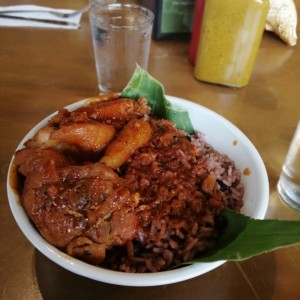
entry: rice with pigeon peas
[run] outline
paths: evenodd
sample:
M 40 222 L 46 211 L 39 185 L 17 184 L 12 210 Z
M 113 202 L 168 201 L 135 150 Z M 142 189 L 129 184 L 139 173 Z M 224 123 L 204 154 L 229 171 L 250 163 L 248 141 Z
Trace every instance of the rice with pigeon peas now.
M 127 161 L 122 170 L 123 176 L 134 191 L 139 191 L 140 196 L 139 205 L 137 209 L 140 227 L 137 239 L 127 242 L 126 247 L 109 251 L 104 265 L 112 269 L 128 272 L 154 272 L 168 269 L 193 258 L 203 252 L 214 248 L 217 234 L 215 226 L 215 218 L 222 208 L 226 207 L 239 211 L 243 204 L 243 187 L 240 180 L 242 175 L 236 168 L 234 162 L 225 155 L 219 153 L 206 143 L 204 135 L 199 132 L 191 137 L 176 128 L 167 120 L 156 121 L 152 120 L 151 124 L 154 133 L 152 139 L 146 146 L 141 148 Z

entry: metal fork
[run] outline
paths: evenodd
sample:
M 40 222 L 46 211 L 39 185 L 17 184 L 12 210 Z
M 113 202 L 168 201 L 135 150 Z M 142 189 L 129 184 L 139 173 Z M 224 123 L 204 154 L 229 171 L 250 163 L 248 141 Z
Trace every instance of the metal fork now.
M 10 10 L 0 11 L 0 15 L 4 14 L 15 13 L 26 13 L 39 12 L 50 13 L 60 18 L 69 18 L 77 15 L 83 13 L 89 9 L 90 5 L 87 6 L 79 10 L 74 11 L 65 13 L 61 12 L 54 11 L 40 10 Z

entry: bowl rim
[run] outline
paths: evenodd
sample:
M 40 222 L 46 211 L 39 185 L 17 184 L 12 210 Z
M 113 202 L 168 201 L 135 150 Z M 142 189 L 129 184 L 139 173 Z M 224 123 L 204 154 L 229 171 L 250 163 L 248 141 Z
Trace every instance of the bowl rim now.
M 116 285 L 142 287 L 164 285 L 184 281 L 202 275 L 220 266 L 226 262 L 225 260 L 208 263 L 199 263 L 182 267 L 182 268 L 152 273 L 125 273 L 117 271 L 109 270 L 86 263 L 70 256 L 48 243 L 39 233 L 32 224 L 20 203 L 20 198 L 16 191 L 13 190 L 10 183 L 10 176 L 13 166 L 14 154 L 9 164 L 7 180 L 7 192 L 10 208 L 17 224 L 23 233 L 36 249 L 48 258 L 60 266 L 74 273 L 94 280 Z M 258 219 L 263 219 L 267 210 L 269 195 L 269 185 L 268 178 L 265 166 L 257 150 L 252 143 L 241 130 L 225 118 L 217 113 L 201 105 L 182 98 L 166 95 L 166 97 L 173 104 L 186 107 L 193 109 L 199 109 L 206 114 L 217 119 L 233 132 L 234 135 L 242 139 L 250 150 L 255 161 L 258 165 L 260 178 L 262 189 L 260 194 L 261 204 L 254 217 Z M 23 148 L 24 142 L 30 138 L 37 130 L 45 125 L 49 119 L 57 113 L 57 111 L 46 117 L 33 127 L 25 136 L 19 144 L 16 150 Z M 69 104 L 64 108 L 74 110 L 79 107 L 88 103 L 89 98 Z

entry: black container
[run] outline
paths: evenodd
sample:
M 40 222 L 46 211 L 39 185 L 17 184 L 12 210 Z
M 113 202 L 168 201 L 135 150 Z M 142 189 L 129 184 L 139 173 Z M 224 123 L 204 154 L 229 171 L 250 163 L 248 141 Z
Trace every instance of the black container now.
M 180 0 L 176 1 L 172 0 L 142 0 L 138 1 L 141 5 L 153 11 L 155 15 L 152 35 L 154 39 L 173 38 L 185 37 L 189 37 L 191 32 L 192 26 L 194 8 L 195 4 L 195 0 Z

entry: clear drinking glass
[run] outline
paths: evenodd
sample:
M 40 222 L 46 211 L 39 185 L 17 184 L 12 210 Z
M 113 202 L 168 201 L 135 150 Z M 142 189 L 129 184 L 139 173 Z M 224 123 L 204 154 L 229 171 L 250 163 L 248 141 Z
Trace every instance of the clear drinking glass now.
M 299 121 L 293 138 L 290 145 L 282 170 L 277 187 L 278 187 L 278 191 L 282 200 L 290 206 L 296 210 L 300 211 L 300 121 Z
M 89 13 L 91 26 L 95 59 L 99 90 L 103 93 L 112 92 L 121 92 L 132 76 L 137 64 L 146 70 L 148 66 L 150 47 L 152 29 L 154 16 L 152 12 L 144 7 L 133 4 L 122 4 L 118 3 L 110 4 L 99 4 L 95 3 L 91 8 Z

